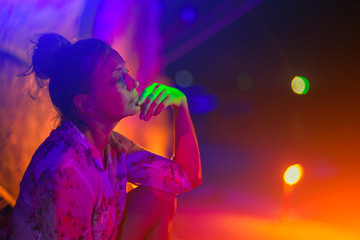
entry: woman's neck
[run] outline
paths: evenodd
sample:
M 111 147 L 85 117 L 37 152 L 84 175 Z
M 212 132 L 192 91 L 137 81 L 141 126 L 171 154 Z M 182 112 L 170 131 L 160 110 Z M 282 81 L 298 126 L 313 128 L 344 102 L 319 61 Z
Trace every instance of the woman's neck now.
M 88 122 L 85 127 L 84 127 L 80 129 L 83 133 L 96 148 L 103 154 L 107 144 L 109 143 L 110 135 L 113 129 L 116 125 L 102 124 L 95 122 Z

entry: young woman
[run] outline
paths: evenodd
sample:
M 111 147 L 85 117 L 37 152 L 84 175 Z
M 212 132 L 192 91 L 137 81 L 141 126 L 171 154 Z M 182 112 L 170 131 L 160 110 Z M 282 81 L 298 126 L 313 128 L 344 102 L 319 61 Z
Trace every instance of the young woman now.
M 159 84 L 154 84 L 146 88 L 139 96 L 136 90 L 138 82 L 130 76 L 125 62 L 120 55 L 105 42 L 95 39 L 80 40 L 73 44 L 59 34 L 44 34 L 38 40 L 32 58 L 32 68 L 40 88 L 48 85 L 51 100 L 61 119 L 59 126 L 55 129 L 36 151 L 25 173 L 20 186 L 20 194 L 14 209 L 13 217 L 6 232 L 6 239 L 161 239 L 168 239 L 170 226 L 175 210 L 175 195 L 198 186 L 202 182 L 200 159 L 196 138 L 189 113 L 185 95 L 177 89 Z M 122 118 L 140 113 L 140 119 L 147 121 L 169 106 L 173 107 L 175 135 L 175 154 L 172 160 L 151 153 L 120 134 L 112 131 Z M 127 180 L 139 186 L 127 194 L 126 189 Z

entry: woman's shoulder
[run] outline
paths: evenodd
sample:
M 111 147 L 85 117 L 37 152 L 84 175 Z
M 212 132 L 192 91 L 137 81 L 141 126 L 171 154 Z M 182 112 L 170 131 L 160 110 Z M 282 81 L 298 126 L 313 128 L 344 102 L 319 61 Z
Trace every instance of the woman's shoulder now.
M 45 160 L 43 159 L 59 159 L 61 158 L 69 152 L 74 150 L 77 148 L 76 143 L 71 137 L 71 136 L 66 135 L 63 131 L 59 131 L 59 129 L 54 129 L 50 134 L 34 153 L 32 161 L 35 162 L 41 162 Z
M 127 143 L 132 141 L 123 135 L 117 132 L 113 131 L 112 130 L 111 137 L 115 137 L 117 141 Z
M 33 179 L 40 184 L 41 179 L 46 175 L 47 180 L 54 179 L 56 176 L 65 172 L 74 171 L 80 174 L 83 178 L 96 180 L 97 172 L 96 166 L 92 158 L 91 149 L 87 149 L 81 145 L 76 137 L 70 135 L 65 132 L 55 128 L 51 133 L 47 139 L 41 144 L 34 154 L 24 175 L 23 180 L 29 178 Z
M 110 142 L 112 146 L 113 147 L 118 151 L 125 152 L 128 154 L 139 151 L 144 150 L 144 149 L 133 141 L 129 139 L 123 135 L 117 132 L 113 131 L 110 137 Z
M 80 169 L 85 169 L 94 167 L 92 156 L 92 150 L 84 143 L 82 143 L 82 138 L 73 133 L 60 128 L 57 128 L 51 132 L 49 136 L 39 147 L 34 154 L 30 163 L 29 167 L 32 167 L 36 169 L 36 171 L 42 171 L 46 170 L 55 171 L 66 166 L 73 166 Z

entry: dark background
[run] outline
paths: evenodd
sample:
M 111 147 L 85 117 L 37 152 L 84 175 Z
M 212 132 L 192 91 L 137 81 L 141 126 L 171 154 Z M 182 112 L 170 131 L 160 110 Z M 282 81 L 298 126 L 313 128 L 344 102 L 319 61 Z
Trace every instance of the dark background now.
M 356 1 L 340 1 L 266 0 L 250 11 L 166 67 L 166 74 L 175 79 L 176 72 L 182 69 L 188 70 L 193 74 L 194 84 L 199 88 L 185 89 L 191 103 L 196 104 L 195 98 L 200 95 L 212 95 L 216 100 L 214 111 L 198 114 L 193 110 L 193 119 L 198 135 L 204 170 L 204 188 L 215 185 L 233 195 L 245 193 L 255 197 L 256 201 L 260 201 L 259 206 L 264 206 L 268 203 L 281 204 L 283 193 L 282 174 L 289 164 L 300 163 L 304 168 L 304 179 L 295 187 L 293 204 L 300 215 L 329 222 L 355 226 L 359 224 L 359 220 L 354 216 L 360 213 L 358 205 L 360 185 L 359 168 L 359 125 L 360 121 L 359 108 L 359 39 L 360 21 Z M 289 86 L 294 76 L 304 76 L 310 81 L 310 89 L 306 95 L 296 95 Z M 246 91 L 240 89 L 237 82 L 239 74 L 251 79 L 252 87 Z M 225 200 L 220 190 L 201 200 L 210 204 L 213 198 L 214 205 Z M 250 204 L 238 209 L 245 212 L 252 208 L 255 213 L 256 204 Z M 235 209 L 239 202 L 231 201 L 228 205 Z M 258 210 L 262 215 L 266 212 Z

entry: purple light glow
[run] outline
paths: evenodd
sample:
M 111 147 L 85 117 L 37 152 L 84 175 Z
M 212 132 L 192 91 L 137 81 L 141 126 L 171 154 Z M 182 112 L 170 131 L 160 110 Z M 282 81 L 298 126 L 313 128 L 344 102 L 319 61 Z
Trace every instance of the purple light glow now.
M 181 11 L 181 12 L 180 16 L 182 21 L 187 24 L 191 24 L 194 23 L 197 17 L 197 13 L 195 7 L 191 6 L 185 6 Z

